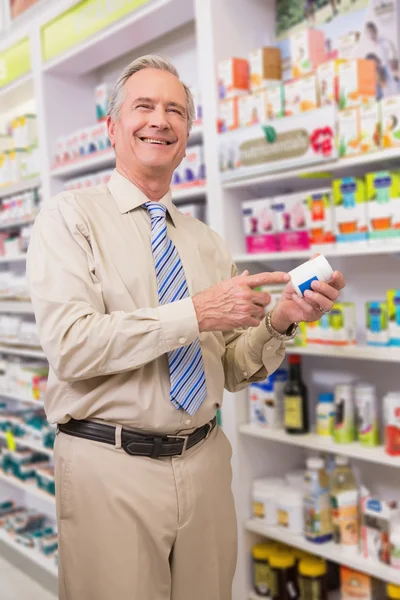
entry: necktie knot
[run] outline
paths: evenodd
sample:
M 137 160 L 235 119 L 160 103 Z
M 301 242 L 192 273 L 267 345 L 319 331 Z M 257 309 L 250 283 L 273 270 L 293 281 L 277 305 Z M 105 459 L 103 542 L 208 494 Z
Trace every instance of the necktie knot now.
M 148 202 L 143 205 L 146 209 L 147 210 L 152 221 L 155 219 L 165 219 L 167 210 L 166 206 L 158 202 Z

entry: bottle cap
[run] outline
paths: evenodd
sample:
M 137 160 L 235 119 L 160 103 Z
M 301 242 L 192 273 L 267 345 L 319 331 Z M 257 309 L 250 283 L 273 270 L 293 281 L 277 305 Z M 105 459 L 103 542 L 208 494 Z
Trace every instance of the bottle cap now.
M 312 259 L 312 260 L 323 275 L 326 281 L 330 281 L 332 277 L 333 273 L 333 270 L 326 258 L 322 255 L 318 255 L 316 258 Z
M 325 393 L 323 393 L 319 394 L 319 402 L 322 403 L 333 403 L 334 401 L 334 394 L 329 392 Z
M 400 599 L 400 587 L 393 584 L 388 584 L 387 587 L 387 594 L 390 599 L 396 600 Z
M 307 468 L 313 470 L 319 470 L 324 468 L 324 461 L 322 458 L 316 457 L 311 457 L 307 459 Z
M 277 552 L 277 547 L 275 543 L 266 543 L 254 545 L 252 549 L 252 553 L 253 557 L 257 560 L 267 560 L 270 558 L 271 554 Z
M 286 569 L 294 566 L 295 562 L 295 557 L 293 553 L 286 551 L 280 551 L 270 556 L 269 562 L 272 568 Z
M 294 355 L 289 355 L 288 360 L 289 364 L 291 365 L 291 364 L 295 365 L 300 364 L 301 360 L 301 359 L 300 355 L 296 354 L 292 354 Z
M 327 572 L 327 566 L 325 561 L 321 559 L 317 558 L 307 558 L 300 561 L 299 568 L 299 572 L 302 576 L 315 578 L 324 576 Z

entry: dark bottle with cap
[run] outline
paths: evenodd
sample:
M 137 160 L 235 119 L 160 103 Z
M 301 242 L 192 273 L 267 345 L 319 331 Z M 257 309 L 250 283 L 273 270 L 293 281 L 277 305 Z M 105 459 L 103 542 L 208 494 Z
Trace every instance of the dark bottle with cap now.
M 283 390 L 284 400 L 284 425 L 287 433 L 294 434 L 304 434 L 309 432 L 308 399 L 308 393 L 307 388 L 302 379 L 301 374 L 301 359 L 299 355 L 294 354 L 289 356 L 288 360 L 289 364 L 289 376 Z

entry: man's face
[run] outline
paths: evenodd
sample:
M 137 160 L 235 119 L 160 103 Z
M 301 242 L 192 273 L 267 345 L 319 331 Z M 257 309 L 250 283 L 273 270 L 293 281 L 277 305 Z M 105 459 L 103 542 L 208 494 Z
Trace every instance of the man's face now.
M 149 172 L 163 174 L 171 174 L 180 163 L 185 154 L 188 135 L 186 95 L 183 87 L 179 80 L 171 73 L 155 69 L 144 69 L 131 76 L 125 84 L 125 95 L 120 110 L 119 117 L 115 122 L 108 118 L 108 127 L 111 144 L 115 149 L 118 162 L 124 165 L 125 169 L 132 169 L 145 174 Z

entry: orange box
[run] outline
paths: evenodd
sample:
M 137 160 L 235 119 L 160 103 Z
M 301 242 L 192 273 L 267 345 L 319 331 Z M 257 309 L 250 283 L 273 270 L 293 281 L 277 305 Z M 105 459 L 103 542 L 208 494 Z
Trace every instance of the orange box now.
M 218 79 L 219 99 L 221 100 L 235 97 L 239 95 L 247 94 L 249 90 L 249 63 L 246 59 L 236 58 L 229 58 L 231 59 L 221 61 L 218 66 Z
M 271 85 L 282 79 L 282 66 L 280 49 L 276 47 L 263 47 L 253 50 L 249 55 L 250 81 L 251 92 L 254 92 L 266 89 Z
M 338 112 L 338 126 L 337 133 L 338 137 L 337 144 L 340 159 L 356 155 L 360 153 L 360 147 L 361 139 L 359 107 L 353 107 Z
M 320 99 L 320 106 L 335 105 L 339 103 L 339 80 L 338 76 L 339 70 L 339 64 L 340 64 L 346 61 L 343 59 L 337 59 L 333 60 L 327 61 L 318 66 L 317 71 L 317 76 Z
M 292 77 L 296 78 L 313 72 L 325 59 L 326 54 L 325 49 L 325 35 L 323 31 L 314 28 L 310 28 L 290 35 L 290 50 L 292 65 Z
M 237 97 L 232 98 L 220 101 L 219 106 L 219 110 L 218 129 L 219 133 L 221 133 L 237 129 L 239 126 L 239 98 Z
M 284 84 L 285 104 L 285 116 L 291 116 L 312 110 L 315 110 L 319 105 L 319 100 L 316 75 L 315 74 L 311 74 Z
M 376 72 L 376 66 L 374 60 L 358 59 L 352 59 L 338 65 L 339 87 L 339 108 L 342 109 L 355 106 L 359 106 L 363 103 L 367 103 L 376 98 L 376 87 L 377 83 Z

